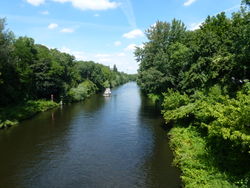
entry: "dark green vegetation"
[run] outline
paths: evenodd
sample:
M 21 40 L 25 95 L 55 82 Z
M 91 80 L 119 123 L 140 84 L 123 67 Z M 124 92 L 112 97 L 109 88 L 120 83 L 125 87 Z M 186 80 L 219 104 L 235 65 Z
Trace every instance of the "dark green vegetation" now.
M 50 100 L 52 94 L 54 99 L 54 100 L 58 102 L 62 100 L 68 102 L 84 100 L 85 98 L 98 91 L 102 91 L 106 87 L 114 87 L 129 81 L 135 79 L 135 75 L 129 75 L 118 71 L 116 66 L 114 65 L 113 69 L 103 65 L 90 61 L 76 61 L 74 56 L 61 52 L 56 49 L 49 49 L 45 46 L 38 44 L 36 44 L 32 38 L 24 37 L 15 38 L 13 33 L 5 29 L 5 20 L 0 18 L 0 103 L 0 108 L 2 108 L 0 115 L 0 122 L 9 122 L 4 124 L 11 124 L 8 120 L 18 120 L 30 116 L 26 114 L 31 114 L 45 110 L 42 106 L 48 104 L 45 102 L 33 102 L 41 99 Z M 13 112 L 8 108 L 13 109 Z M 19 115 L 23 113 L 26 115 Z
M 20 121 L 31 117 L 40 112 L 43 112 L 49 109 L 55 108 L 55 107 L 59 106 L 59 104 L 51 101 L 39 100 L 33 101 L 29 100 L 31 101 L 23 102 L 17 105 L 13 105 L 3 108 L 0 109 L 0 129 L 6 128 L 16 124 Z
M 160 101 L 163 108 L 162 112 L 166 121 L 167 125 L 175 125 L 170 132 L 171 145 L 175 153 L 175 163 L 182 171 L 182 179 L 185 187 L 250 187 L 250 63 L 250 22 L 249 1 L 244 1 L 240 11 L 232 14 L 231 18 L 226 17 L 225 13 L 221 13 L 215 16 L 207 18 L 200 28 L 194 31 L 188 31 L 182 22 L 174 19 L 172 23 L 158 22 L 145 32 L 148 39 L 143 48 L 138 48 L 135 53 L 137 59 L 140 63 L 138 82 L 142 90 L 155 101 Z

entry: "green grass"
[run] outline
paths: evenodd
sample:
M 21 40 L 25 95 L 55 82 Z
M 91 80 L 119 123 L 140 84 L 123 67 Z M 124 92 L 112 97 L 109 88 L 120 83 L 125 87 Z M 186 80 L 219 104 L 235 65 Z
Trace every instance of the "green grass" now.
M 56 103 L 51 101 L 42 100 L 38 100 L 36 101 L 30 101 L 24 102 L 20 104 L 14 106 L 10 106 L 5 108 L 1 108 L 0 111 L 0 129 L 6 128 L 16 124 L 20 121 L 31 117 L 40 112 L 41 112 L 57 107 L 59 104 Z

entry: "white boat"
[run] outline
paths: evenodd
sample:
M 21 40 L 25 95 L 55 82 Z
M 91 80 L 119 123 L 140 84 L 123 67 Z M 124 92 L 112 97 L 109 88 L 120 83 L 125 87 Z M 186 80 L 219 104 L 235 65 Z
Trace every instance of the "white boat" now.
M 107 97 L 111 96 L 111 92 L 110 88 L 106 88 L 103 94 L 103 96 Z

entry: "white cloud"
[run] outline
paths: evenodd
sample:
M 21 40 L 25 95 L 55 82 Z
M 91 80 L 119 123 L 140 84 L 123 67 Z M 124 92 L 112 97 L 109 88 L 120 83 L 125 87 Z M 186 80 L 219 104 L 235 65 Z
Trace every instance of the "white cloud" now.
M 49 11 L 42 11 L 41 14 L 45 15 L 49 15 Z
M 232 7 L 225 10 L 222 11 L 226 13 L 227 13 L 238 9 L 242 6 L 240 5 L 236 5 Z M 218 15 L 220 13 L 219 11 Z
M 64 46 L 62 48 L 58 49 L 60 51 L 66 53 L 72 54 L 72 50 Z
M 136 73 L 138 68 L 138 64 L 135 60 L 134 55 L 132 51 L 122 52 L 106 54 L 108 53 L 100 53 L 96 54 L 79 51 L 71 50 L 70 48 L 64 46 L 58 50 L 75 56 L 76 59 L 79 60 L 87 61 L 91 60 L 98 63 L 101 63 L 112 68 L 115 63 L 119 71 L 121 71 L 129 73 Z
M 106 63 L 111 61 L 111 59 L 109 58 L 102 58 L 98 59 L 98 62 L 101 63 Z
M 122 57 L 125 56 L 125 53 L 122 52 L 117 54 L 118 57 Z
M 125 51 L 134 51 L 137 47 L 141 48 L 145 45 L 142 44 L 142 45 L 131 44 L 127 46 L 124 50 Z
M 76 8 L 83 10 L 103 10 L 112 9 L 118 7 L 119 4 L 115 2 L 111 2 L 110 0 L 53 0 L 53 1 L 61 3 L 65 3 L 67 2 L 72 3 L 72 5 Z
M 63 28 L 63 30 L 62 28 L 60 32 L 67 33 L 73 33 L 74 31 L 74 29 L 70 28 Z
M 109 54 L 96 54 L 96 57 L 101 58 L 106 58 L 112 56 Z
M 123 50 L 128 51 L 134 51 L 135 50 L 137 45 L 135 44 L 131 44 L 129 45 Z
M 140 37 L 143 37 L 144 35 L 144 34 L 140 29 L 136 29 L 134 30 L 133 30 L 127 33 L 123 34 L 123 37 L 129 39 Z
M 186 0 L 186 2 L 182 5 L 187 6 L 189 6 L 198 0 Z
M 57 28 L 58 26 L 58 24 L 54 23 L 52 23 L 48 25 L 48 28 L 52 30 L 53 29 Z
M 101 15 L 97 14 L 94 14 L 94 17 L 99 17 Z
M 68 48 L 64 46 L 62 48 L 58 49 L 59 51 L 70 54 L 74 56 L 75 56 L 76 60 L 87 60 L 85 53 L 81 51 L 74 51 L 69 48 Z
M 157 25 L 156 21 L 154 24 L 150 25 L 150 27 L 156 27 L 156 23 Z
M 44 3 L 46 1 L 44 0 L 26 0 L 28 3 L 34 6 L 38 6 Z
M 138 64 L 135 60 L 134 55 L 132 51 L 126 51 L 128 52 L 124 52 L 109 54 L 105 54 L 108 56 L 106 57 L 100 57 L 100 55 L 97 59 L 96 56 L 99 54 L 95 55 L 95 58 L 91 57 L 88 58 L 90 58 L 96 62 L 98 62 L 110 67 L 114 67 L 113 66 L 115 63 L 119 71 L 121 71 L 129 73 L 136 73 L 138 68 Z
M 198 22 L 200 23 L 194 23 L 190 24 L 189 29 L 189 30 L 193 31 L 199 29 L 202 24 L 202 22 Z
M 115 41 L 114 44 L 114 46 L 121 46 L 123 44 L 119 41 Z

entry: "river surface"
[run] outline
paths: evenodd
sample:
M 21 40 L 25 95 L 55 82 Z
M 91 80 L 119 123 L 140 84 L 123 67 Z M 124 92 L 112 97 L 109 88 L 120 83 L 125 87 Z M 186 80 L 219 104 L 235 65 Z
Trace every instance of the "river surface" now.
M 151 188 L 176 188 L 180 187 L 179 171 L 171 165 L 173 158 L 168 143 L 167 131 L 163 129 L 164 122 L 161 117 L 159 109 L 139 93 L 141 92 L 135 82 L 131 82 L 112 90 L 112 97 L 103 97 L 100 93 L 91 97 L 83 102 L 64 106 L 60 108 L 41 113 L 29 120 L 24 121 L 19 125 L 6 130 L 0 131 L 0 188 L 69 188 L 73 187 L 78 188 L 98 187 L 102 188 L 130 188 L 134 187 Z

